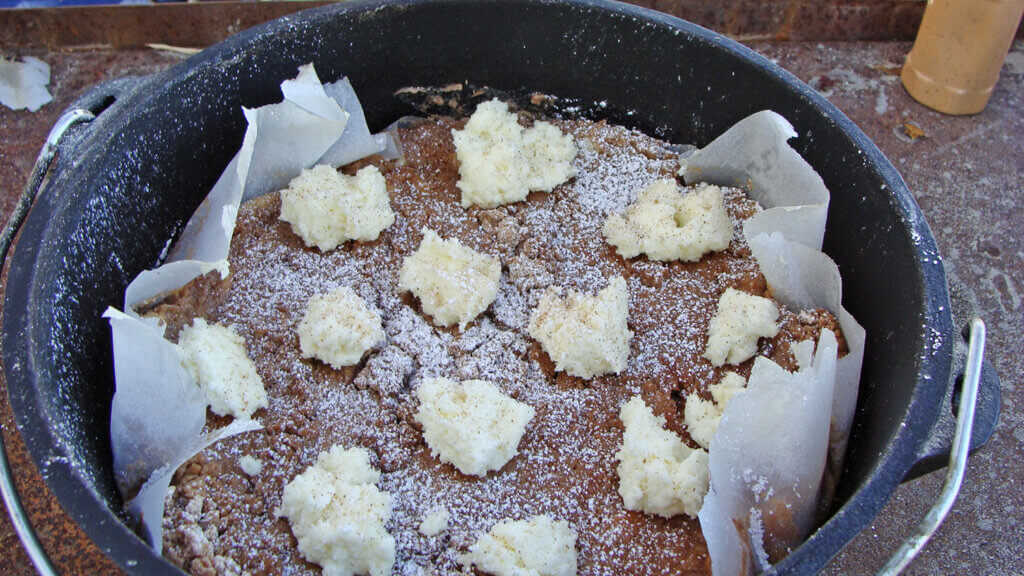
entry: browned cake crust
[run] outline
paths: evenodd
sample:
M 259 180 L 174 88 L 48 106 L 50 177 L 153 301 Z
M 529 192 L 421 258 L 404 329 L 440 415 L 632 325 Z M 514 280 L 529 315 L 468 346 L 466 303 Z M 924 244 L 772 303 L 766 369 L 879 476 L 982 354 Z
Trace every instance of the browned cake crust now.
M 703 358 L 707 327 L 721 293 L 729 287 L 764 296 L 768 290 L 743 238 L 741 222 L 759 209 L 738 190 L 724 190 L 736 233 L 728 249 L 693 263 L 624 260 L 602 239 L 602 224 L 609 213 L 622 211 L 652 179 L 674 177 L 680 165 L 663 143 L 624 128 L 585 121 L 557 122 L 578 143 L 577 177 L 550 194 L 532 193 L 527 201 L 493 209 L 461 208 L 451 130 L 462 125 L 458 120 L 438 118 L 401 131 L 405 162 L 374 161 L 386 178 L 396 221 L 376 242 L 352 242 L 326 254 L 306 247 L 279 216 L 279 195 L 270 194 L 242 206 L 231 251 L 231 289 L 205 299 L 195 290 L 168 303 L 178 326 L 189 315 L 233 325 L 244 338 L 269 394 L 269 407 L 254 415 L 266 428 L 225 440 L 196 456 L 178 471 L 166 506 L 164 555 L 193 574 L 245 571 L 255 574 L 318 574 L 320 568 L 301 559 L 287 521 L 275 515 L 284 485 L 314 462 L 318 453 L 336 444 L 369 448 L 382 475 L 378 486 L 393 496 L 394 512 L 386 527 L 397 541 L 396 574 L 446 574 L 461 571 L 457 556 L 498 520 L 544 514 L 568 521 L 578 532 L 579 575 L 710 574 L 710 562 L 698 522 L 681 515 L 668 520 L 625 509 L 618 493 L 615 454 L 623 440 L 618 407 L 637 393 L 686 440 L 682 409 L 688 394 L 705 394 L 724 372 Z M 468 477 L 430 455 L 415 421 L 415 389 L 422 377 L 482 378 L 537 410 L 513 460 L 484 478 Z M 546 286 L 561 285 L 595 294 L 616 274 L 625 277 L 629 288 L 629 325 L 634 333 L 626 371 L 586 381 L 554 371 L 552 361 L 525 332 L 529 315 Z M 395 293 L 400 260 L 418 247 L 423 226 L 501 259 L 504 270 L 498 299 L 463 332 L 433 326 L 412 297 Z M 381 311 L 388 340 L 356 366 L 340 371 L 300 356 L 296 328 L 310 296 L 347 285 Z M 789 342 L 816 336 L 824 326 L 839 332 L 830 313 L 782 311 L 779 336 L 761 341 L 761 353 L 792 369 Z M 451 511 L 450 529 L 435 538 L 424 537 L 416 527 L 437 506 Z M 262 460 L 262 473 L 249 477 L 237 460 L 247 454 Z M 749 376 L 750 361 L 733 370 Z

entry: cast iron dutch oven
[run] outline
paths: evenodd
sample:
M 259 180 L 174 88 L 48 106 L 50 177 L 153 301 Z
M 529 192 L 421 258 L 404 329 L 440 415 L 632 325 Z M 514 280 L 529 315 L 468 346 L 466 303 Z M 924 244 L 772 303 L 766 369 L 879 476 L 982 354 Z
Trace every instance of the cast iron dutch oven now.
M 437 86 L 465 80 L 509 91 L 537 90 L 586 105 L 592 117 L 613 120 L 675 142 L 703 145 L 745 116 L 767 108 L 783 114 L 798 130 L 793 146 L 816 168 L 833 194 L 824 249 L 839 264 L 844 284 L 844 304 L 866 328 L 868 339 L 855 424 L 842 480 L 829 520 L 775 569 L 782 574 L 807 574 L 817 571 L 872 520 L 900 481 L 943 465 L 952 430 L 951 391 L 963 368 L 961 335 L 954 327 L 944 271 L 933 238 L 918 207 L 895 169 L 851 121 L 806 85 L 756 53 L 695 25 L 652 11 L 599 0 L 531 1 L 430 0 L 342 3 L 297 14 L 245 31 L 161 74 L 102 85 L 76 103 L 97 113 L 97 119 L 68 133 L 50 180 L 25 223 L 12 261 L 5 303 L 3 359 L 9 393 L 22 435 L 51 490 L 89 536 L 129 573 L 153 575 L 177 572 L 127 527 L 112 473 L 108 429 L 113 380 L 109 330 L 100 313 L 109 305 L 120 305 L 126 284 L 138 273 L 155 265 L 166 244 L 182 227 L 240 145 L 245 126 L 240 108 L 280 101 L 279 83 L 312 61 L 324 82 L 348 76 L 361 98 L 372 130 L 380 129 L 410 111 L 393 93 L 406 86 Z M 991 434 L 998 412 L 998 380 L 989 366 L 984 370 L 972 446 L 979 447 Z

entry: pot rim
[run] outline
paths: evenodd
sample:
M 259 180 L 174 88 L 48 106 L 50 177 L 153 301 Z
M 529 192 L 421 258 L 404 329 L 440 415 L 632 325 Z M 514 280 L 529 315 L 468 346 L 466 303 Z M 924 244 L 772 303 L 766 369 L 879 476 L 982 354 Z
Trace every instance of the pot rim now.
M 837 125 L 865 155 L 865 162 L 877 170 L 888 186 L 891 205 L 907 226 L 897 231 L 911 236 L 918 255 L 910 272 L 919 276 L 925 289 L 920 341 L 924 344 L 916 360 L 917 382 L 903 422 L 864 481 L 831 516 L 800 547 L 773 568 L 772 573 L 810 573 L 818 570 L 871 522 L 913 464 L 938 416 L 951 370 L 953 329 L 945 274 L 935 242 L 922 213 L 895 167 L 853 122 L 817 92 L 768 59 L 730 39 L 686 21 L 653 10 L 606 0 L 497 0 L 481 2 L 476 0 L 356 0 L 315 8 L 274 20 L 241 32 L 167 70 L 147 78 L 117 102 L 101 121 L 111 122 L 127 115 L 174 83 L 224 61 L 244 58 L 247 50 L 265 36 L 285 34 L 300 22 L 307 24 L 345 14 L 415 9 L 418 5 L 447 4 L 564 5 L 616 14 L 643 23 L 666 27 L 701 42 L 712 44 L 740 59 L 766 69 Z M 38 259 L 44 252 L 49 225 L 47 210 L 32 210 L 13 254 L 5 296 L 3 354 L 7 387 L 18 428 L 42 476 L 63 507 L 95 544 L 127 571 L 140 574 L 177 572 L 177 568 L 159 556 L 123 523 L 123 518 L 109 508 L 71 463 L 74 456 L 53 432 L 37 387 L 36 362 L 50 355 L 46 342 L 33 342 L 27 337 L 35 320 L 24 313 L 31 301 L 30 289 L 39 277 Z M 48 192 L 36 204 L 67 202 Z M 109 131 L 94 130 L 84 140 L 109 138 Z M 102 155 L 102 146 L 95 146 L 83 165 Z M 49 186 L 56 188 L 63 182 L 56 174 Z

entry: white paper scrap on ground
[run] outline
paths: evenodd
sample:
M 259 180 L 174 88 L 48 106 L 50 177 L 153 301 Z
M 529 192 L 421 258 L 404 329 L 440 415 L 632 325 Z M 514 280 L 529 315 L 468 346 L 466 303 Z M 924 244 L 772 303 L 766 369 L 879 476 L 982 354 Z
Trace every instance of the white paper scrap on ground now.
M 21 62 L 0 58 L 0 103 L 14 110 L 27 109 L 34 113 L 53 99 L 46 87 L 50 82 L 50 66 L 42 60 L 27 55 Z

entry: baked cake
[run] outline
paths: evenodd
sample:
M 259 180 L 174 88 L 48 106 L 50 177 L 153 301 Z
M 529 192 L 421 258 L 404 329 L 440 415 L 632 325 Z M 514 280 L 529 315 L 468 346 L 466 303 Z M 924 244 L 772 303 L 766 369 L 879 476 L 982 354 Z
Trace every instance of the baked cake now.
M 725 388 L 748 377 L 752 359 L 735 365 L 705 357 L 709 329 L 721 296 L 729 290 L 770 298 L 769 290 L 744 240 L 742 222 L 761 208 L 737 189 L 720 189 L 733 234 L 724 247 L 691 261 L 663 261 L 641 254 L 626 258 L 606 239 L 605 224 L 611 215 L 624 213 L 653 182 L 676 179 L 680 161 L 666 143 L 622 127 L 588 120 L 550 120 L 577 148 L 567 180 L 549 192 L 528 192 L 523 200 L 491 207 L 465 205 L 453 134 L 462 132 L 467 120 L 433 116 L 398 130 L 405 158 L 396 162 L 373 157 L 342 169 L 348 176 L 374 165 L 384 179 L 394 219 L 374 240 L 350 240 L 326 251 L 308 246 L 282 217 L 281 193 L 268 194 L 242 204 L 230 253 L 230 279 L 205 275 L 149 311 L 166 319 L 171 339 L 196 319 L 231 327 L 243 339 L 266 390 L 266 405 L 253 415 L 265 428 L 223 440 L 195 456 L 177 471 L 166 501 L 163 555 L 192 574 L 316 574 L 322 571 L 299 550 L 293 525 L 296 507 L 282 501 L 287 486 L 315 465 L 370 472 L 352 485 L 370 486 L 390 496 L 391 512 L 383 526 L 394 542 L 393 574 L 448 574 L 487 570 L 482 550 L 500 540 L 500 529 L 574 530 L 576 571 L 584 575 L 711 574 L 711 565 L 698 521 L 686 514 L 662 515 L 626 509 L 617 470 L 624 431 L 620 410 L 637 395 L 668 430 L 696 451 L 709 437 L 686 426 L 687 403 L 706 410 Z M 439 458 L 424 437 L 429 418 L 418 413 L 425 393 L 447 383 L 488 382 L 502 395 L 531 408 L 511 458 L 494 471 Z M 620 281 L 628 297 L 628 356 L 624 365 L 584 379 L 559 364 L 531 332 L 531 314 L 553 286 L 563 294 L 596 295 Z M 400 287 L 403 263 L 431 233 L 501 262 L 496 294 L 479 315 L 440 326 L 422 298 Z M 368 340 L 369 350 L 352 365 L 334 366 L 303 350 L 298 331 L 310 299 L 345 287 L 379 317 L 383 337 Z M 776 335 L 756 340 L 756 352 L 791 370 L 797 367 L 789 345 L 831 329 L 843 340 L 834 317 L 824 310 L 796 311 L 779 306 Z M 223 426 L 231 418 L 209 413 L 209 427 Z M 523 127 L 536 122 L 521 113 Z

